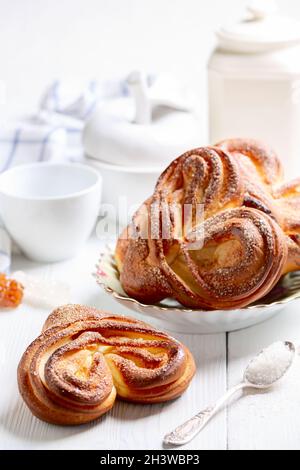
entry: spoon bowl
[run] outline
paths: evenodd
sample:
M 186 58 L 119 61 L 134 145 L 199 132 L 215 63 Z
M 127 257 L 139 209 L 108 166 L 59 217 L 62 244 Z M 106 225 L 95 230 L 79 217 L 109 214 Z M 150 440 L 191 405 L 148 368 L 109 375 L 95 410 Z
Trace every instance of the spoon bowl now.
M 255 357 L 251 360 L 246 369 L 244 375 L 244 383 L 247 383 L 251 387 L 262 389 L 266 389 L 272 386 L 284 376 L 292 365 L 296 352 L 294 344 L 287 341 L 285 342 L 276 342 L 264 349 Z

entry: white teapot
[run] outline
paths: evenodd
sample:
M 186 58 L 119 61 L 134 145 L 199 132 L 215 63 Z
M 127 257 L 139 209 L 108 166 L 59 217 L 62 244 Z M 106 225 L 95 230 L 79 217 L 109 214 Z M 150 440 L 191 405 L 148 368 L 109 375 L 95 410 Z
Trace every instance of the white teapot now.
M 268 144 L 285 160 L 288 171 L 291 175 L 300 170 L 300 23 L 293 19 L 283 17 L 276 13 L 276 3 L 271 0 L 251 1 L 248 7 L 248 14 L 239 22 L 220 28 L 217 33 L 218 44 L 210 59 L 208 67 L 209 83 L 210 131 L 210 142 L 214 143 L 220 140 L 233 137 L 256 138 Z
M 87 156 L 109 165 L 116 165 L 126 168 L 133 168 L 162 171 L 172 160 L 185 151 L 201 144 L 199 122 L 194 113 L 194 98 L 187 88 L 180 88 L 168 77 L 158 77 L 153 84 L 149 85 L 145 74 L 139 71 L 134 71 L 128 77 L 126 83 L 129 95 L 115 98 L 101 103 L 86 124 L 83 134 L 83 143 Z
M 100 171 L 103 177 L 103 202 L 108 203 L 118 208 L 126 203 L 131 214 L 151 194 L 160 174 L 172 160 L 187 150 L 199 146 L 203 143 L 201 136 L 201 128 L 195 107 L 195 100 L 192 92 L 170 77 L 159 76 L 153 83 L 149 83 L 145 74 L 139 71 L 133 71 L 129 76 L 126 82 L 128 94 L 101 102 L 85 126 L 83 133 L 83 143 L 87 163 Z M 128 221 L 127 216 L 119 215 L 122 224 L 127 225 Z

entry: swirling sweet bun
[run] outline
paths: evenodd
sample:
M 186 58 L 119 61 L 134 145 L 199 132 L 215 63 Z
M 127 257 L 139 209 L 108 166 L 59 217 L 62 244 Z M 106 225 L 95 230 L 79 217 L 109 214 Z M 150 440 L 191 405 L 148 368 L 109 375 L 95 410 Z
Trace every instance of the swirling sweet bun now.
M 128 295 L 144 303 L 156 303 L 168 297 L 178 300 L 182 305 L 193 308 L 216 309 L 228 309 L 244 307 L 263 297 L 273 288 L 283 274 L 300 268 L 300 179 L 288 184 L 283 184 L 283 171 L 279 160 L 271 150 L 258 142 L 251 140 L 234 139 L 225 141 L 213 147 L 206 147 L 192 150 L 173 161 L 160 177 L 153 194 L 136 213 L 131 224 L 119 239 L 115 254 L 122 285 Z M 202 211 L 199 218 L 199 206 Z
M 143 322 L 130 318 L 78 305 L 67 305 L 57 309 L 48 317 L 41 334 L 25 351 L 18 368 L 18 382 L 20 392 L 25 402 L 35 416 L 50 423 L 65 425 L 75 425 L 88 422 L 98 418 L 114 406 L 116 397 L 129 401 L 141 403 L 159 403 L 174 399 L 182 394 L 188 386 L 195 372 L 195 365 L 192 355 L 186 347 L 168 335 L 155 329 Z

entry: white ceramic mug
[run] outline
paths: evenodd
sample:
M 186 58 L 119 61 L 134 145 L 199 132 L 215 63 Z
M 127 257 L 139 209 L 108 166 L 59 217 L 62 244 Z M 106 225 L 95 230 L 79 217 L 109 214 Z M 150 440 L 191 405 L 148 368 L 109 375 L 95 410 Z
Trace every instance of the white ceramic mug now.
M 27 257 L 40 262 L 54 262 L 69 258 L 75 255 L 85 243 L 90 235 L 96 222 L 99 211 L 101 199 L 102 179 L 98 172 L 84 165 L 65 163 L 67 164 L 47 163 L 35 163 L 16 167 L 5 172 L 0 175 L 0 214 L 10 235 Z

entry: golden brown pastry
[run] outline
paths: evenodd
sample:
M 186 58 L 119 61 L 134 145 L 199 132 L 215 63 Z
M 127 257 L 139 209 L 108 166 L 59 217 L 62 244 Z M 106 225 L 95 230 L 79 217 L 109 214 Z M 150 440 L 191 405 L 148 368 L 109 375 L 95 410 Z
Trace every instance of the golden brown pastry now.
M 230 309 L 246 306 L 267 294 L 284 273 L 300 268 L 300 180 L 287 184 L 282 183 L 283 173 L 280 162 L 274 153 L 263 145 L 253 140 L 232 139 L 222 142 L 215 146 L 196 149 L 186 153 L 171 163 L 159 178 L 153 194 L 134 216 L 133 221 L 119 239 L 115 254 L 122 285 L 128 295 L 144 303 L 156 303 L 167 297 L 173 297 L 186 307 L 211 309 Z
M 153 328 L 146 323 L 130 318 L 78 305 L 66 305 L 55 310 L 48 318 L 44 326 L 42 334 L 26 349 L 18 368 L 18 382 L 20 392 L 25 402 L 35 416 L 47 422 L 64 425 L 75 425 L 88 422 L 97 418 L 111 409 L 117 396 L 128 401 L 143 403 L 159 403 L 174 399 L 182 394 L 188 386 L 195 372 L 195 364 L 192 356 L 188 349 L 170 336 Z

